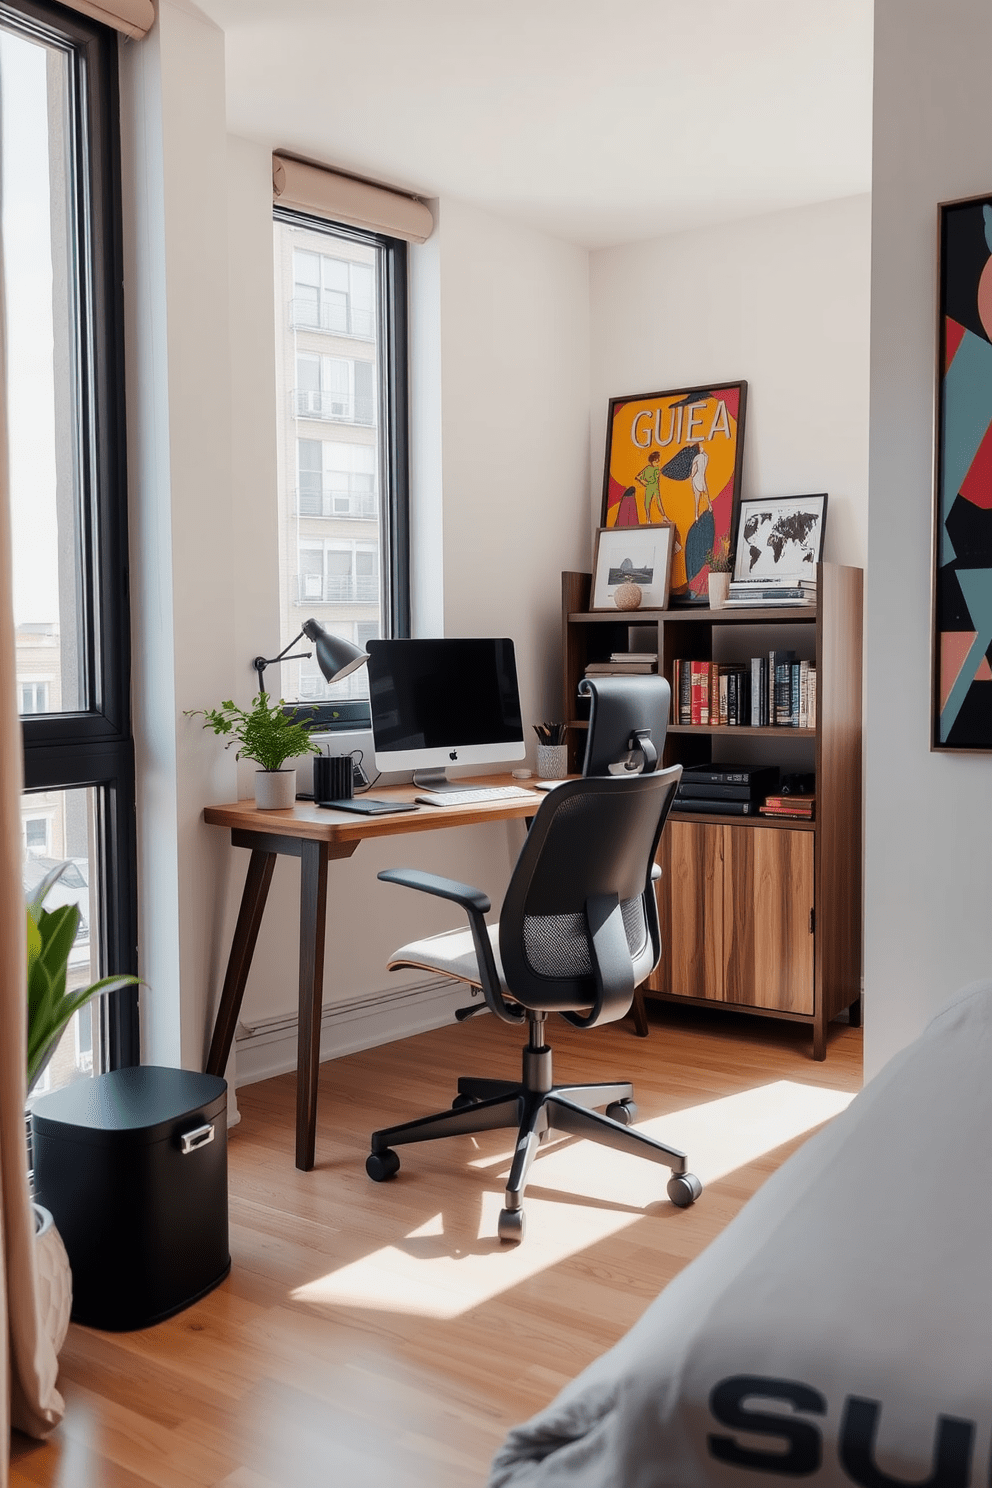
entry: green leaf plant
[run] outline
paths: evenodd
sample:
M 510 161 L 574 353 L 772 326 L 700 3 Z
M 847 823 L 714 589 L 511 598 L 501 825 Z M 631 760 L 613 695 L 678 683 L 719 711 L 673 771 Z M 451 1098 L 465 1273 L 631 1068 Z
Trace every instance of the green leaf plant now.
M 68 904 L 47 912 L 42 905 L 47 894 L 68 865 L 63 863 L 47 874 L 27 903 L 27 984 L 28 1006 L 27 1086 L 29 1095 L 46 1068 L 66 1027 L 75 1013 L 94 996 L 138 983 L 139 979 L 131 975 L 110 976 L 85 987 L 67 993 L 66 988 L 69 956 L 79 928 L 81 913 L 77 904 Z
M 313 720 L 287 713 L 283 701 L 271 703 L 266 692 L 260 691 L 248 711 L 238 707 L 231 700 L 223 701 L 218 709 L 204 710 L 186 710 L 185 717 L 203 717 L 203 728 L 209 728 L 219 735 L 229 735 L 228 748 L 236 742 L 239 746 L 235 758 L 253 760 L 264 771 L 279 771 L 287 760 L 308 754 L 320 753 L 319 747 L 310 737 Z

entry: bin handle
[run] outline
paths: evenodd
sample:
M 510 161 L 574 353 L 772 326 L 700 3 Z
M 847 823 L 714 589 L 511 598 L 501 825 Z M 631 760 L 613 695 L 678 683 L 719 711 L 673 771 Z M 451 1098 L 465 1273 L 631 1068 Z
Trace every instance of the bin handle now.
M 181 1151 L 183 1155 L 187 1155 L 205 1146 L 214 1140 L 215 1128 L 213 1124 L 207 1124 L 183 1134 L 181 1138 Z

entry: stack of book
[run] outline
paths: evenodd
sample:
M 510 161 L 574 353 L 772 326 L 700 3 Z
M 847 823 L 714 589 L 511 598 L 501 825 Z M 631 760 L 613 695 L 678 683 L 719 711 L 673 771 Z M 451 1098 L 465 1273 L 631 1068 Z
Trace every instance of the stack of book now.
M 653 674 L 657 672 L 657 652 L 613 652 L 607 662 L 591 662 L 585 668 L 585 677 Z
M 793 583 L 778 583 L 752 579 L 731 581 L 726 605 L 740 607 L 793 606 L 815 604 L 817 591 L 816 580 L 798 580 Z
M 771 795 L 767 796 L 759 809 L 761 815 L 772 817 L 784 817 L 813 820 L 815 812 L 815 794 L 801 795 Z
M 672 683 L 673 721 L 680 725 L 816 728 L 816 668 L 812 661 L 796 660 L 794 651 L 776 650 L 744 662 L 725 663 L 679 659 L 674 661 Z
M 710 764 L 684 767 L 675 807 L 677 811 L 732 815 L 756 815 L 770 788 L 778 784 L 779 772 L 777 767 L 758 767 L 734 764 Z

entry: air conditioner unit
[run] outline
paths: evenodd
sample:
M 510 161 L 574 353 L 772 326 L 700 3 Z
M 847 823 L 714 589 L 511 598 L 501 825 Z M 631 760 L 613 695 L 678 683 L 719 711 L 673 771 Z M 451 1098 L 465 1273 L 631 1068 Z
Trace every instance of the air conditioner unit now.
M 316 574 L 308 574 L 304 576 L 304 597 L 308 599 L 318 599 L 322 598 L 323 590 L 323 581 L 321 576 Z

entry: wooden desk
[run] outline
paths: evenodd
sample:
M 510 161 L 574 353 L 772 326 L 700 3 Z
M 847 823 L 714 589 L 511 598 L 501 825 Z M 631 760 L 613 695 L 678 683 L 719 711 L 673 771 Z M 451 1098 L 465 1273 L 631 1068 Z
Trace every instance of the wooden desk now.
M 204 809 L 204 822 L 230 829 L 232 845 L 250 849 L 251 856 L 206 1067 L 207 1073 L 225 1075 L 257 937 L 277 855 L 294 856 L 301 860 L 297 1121 L 296 1130 L 296 1167 L 306 1172 L 314 1167 L 320 1033 L 326 922 L 327 867 L 329 860 L 351 857 L 361 840 L 533 816 L 542 798 L 539 792 L 525 798 L 455 807 L 418 806 L 417 811 L 372 817 L 324 809 L 303 801 L 286 811 L 259 810 L 252 800 Z M 375 798 L 413 801 L 419 790 L 413 785 L 376 787 L 369 793 Z M 466 786 L 520 784 L 505 776 L 467 779 Z

